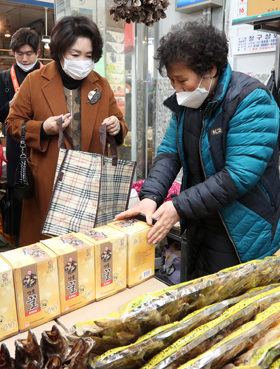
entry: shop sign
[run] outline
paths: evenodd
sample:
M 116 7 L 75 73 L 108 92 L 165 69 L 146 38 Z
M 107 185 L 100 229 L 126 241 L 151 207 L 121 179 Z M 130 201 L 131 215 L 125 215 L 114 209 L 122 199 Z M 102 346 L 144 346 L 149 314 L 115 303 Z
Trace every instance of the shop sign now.
M 15 4 L 24 4 L 36 6 L 46 7 L 50 8 L 54 8 L 54 0 L 19 0 L 15 1 L 12 1 L 14 5 Z M 7 0 L 7 1 L 11 1 L 12 0 Z
M 271 33 L 258 32 L 251 30 L 246 31 L 248 32 L 242 32 L 242 34 L 237 35 L 234 39 L 234 55 L 243 54 L 256 53 L 274 51 L 276 50 L 277 34 Z

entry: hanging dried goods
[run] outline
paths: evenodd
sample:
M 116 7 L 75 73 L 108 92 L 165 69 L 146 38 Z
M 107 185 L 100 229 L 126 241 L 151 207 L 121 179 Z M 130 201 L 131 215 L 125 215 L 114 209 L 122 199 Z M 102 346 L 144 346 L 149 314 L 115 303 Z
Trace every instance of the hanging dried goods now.
M 113 18 L 116 22 L 124 18 L 127 24 L 131 22 L 136 23 L 143 23 L 148 26 L 152 25 L 162 19 L 166 18 L 166 14 L 165 11 L 170 4 L 169 0 L 114 0 L 115 5 L 111 6 L 110 11 L 110 15 L 114 15 Z

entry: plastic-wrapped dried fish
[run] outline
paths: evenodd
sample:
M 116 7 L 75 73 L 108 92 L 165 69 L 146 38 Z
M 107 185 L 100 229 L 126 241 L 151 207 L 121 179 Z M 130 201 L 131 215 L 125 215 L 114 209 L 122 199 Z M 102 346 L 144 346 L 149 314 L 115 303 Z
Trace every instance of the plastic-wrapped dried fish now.
M 280 369 L 280 358 L 276 360 L 270 365 L 269 369 Z
M 252 348 L 243 354 L 237 357 L 233 362 L 233 363 L 236 367 L 239 366 L 248 366 L 251 362 L 254 356 L 261 347 L 263 348 L 269 343 L 276 341 L 280 338 L 280 324 L 274 326 L 260 339 L 252 346 Z M 260 357 L 260 354 L 257 356 Z
M 233 361 L 233 359 L 250 347 L 259 339 L 264 336 L 269 329 L 274 325 L 280 322 L 280 303 L 276 303 L 261 313 L 257 315 L 256 319 L 245 324 L 236 330 L 221 341 L 194 359 L 180 366 L 179 369 L 200 369 L 204 368 L 211 369 L 217 369 L 228 363 Z
M 14 361 L 11 357 L 8 349 L 5 343 L 1 343 L 3 344 L 0 344 L 0 369 L 14 369 Z
M 42 334 L 40 345 L 42 349 L 45 364 L 52 356 L 58 355 L 63 363 L 68 354 L 69 348 L 67 341 L 67 339 L 61 334 L 56 325 L 53 325 L 52 329 L 49 331 L 44 331 Z
M 192 313 L 179 322 L 158 328 L 137 340 L 134 344 L 113 350 L 111 350 L 100 356 L 94 358 L 93 365 L 95 368 L 110 369 L 124 368 L 129 369 L 135 369 L 140 368 L 144 365 L 154 356 L 182 337 L 184 336 L 196 328 L 219 317 L 227 309 L 243 300 L 248 299 L 254 296 L 262 294 L 278 287 L 280 292 L 280 284 L 275 284 L 268 286 L 254 289 L 240 296 L 217 303 L 206 307 Z
M 27 369 L 27 367 L 28 363 L 33 361 L 38 363 L 40 368 L 43 366 L 43 359 L 42 350 L 39 344 L 35 335 L 32 330 L 29 330 L 28 333 L 27 339 L 19 339 L 15 341 L 16 350 L 15 353 L 15 365 L 16 369 Z
M 154 357 L 147 365 L 143 366 L 143 368 L 148 369 L 152 368 L 156 369 L 171 368 L 177 368 L 184 363 L 196 357 L 209 349 L 215 344 L 220 341 L 236 329 L 256 316 L 259 311 L 263 311 L 276 302 L 279 301 L 280 295 L 280 287 L 272 290 L 242 301 L 228 309 L 219 317 L 209 323 L 202 325 L 174 343 Z
M 272 283 L 278 282 L 280 278 L 280 257 L 269 257 L 262 260 L 257 260 L 226 269 L 216 274 L 206 276 L 201 278 L 164 289 L 155 293 L 146 294 L 130 302 L 120 309 L 120 313 L 115 312 L 107 317 L 89 322 L 79 323 L 75 325 L 75 332 L 66 336 L 71 340 L 75 341 L 80 337 L 92 337 L 96 344 L 93 348 L 93 352 L 98 355 L 103 353 L 112 348 L 127 345 L 133 343 L 141 336 L 160 326 L 174 322 L 182 319 L 189 313 L 203 307 L 241 294 L 256 286 L 262 286 Z

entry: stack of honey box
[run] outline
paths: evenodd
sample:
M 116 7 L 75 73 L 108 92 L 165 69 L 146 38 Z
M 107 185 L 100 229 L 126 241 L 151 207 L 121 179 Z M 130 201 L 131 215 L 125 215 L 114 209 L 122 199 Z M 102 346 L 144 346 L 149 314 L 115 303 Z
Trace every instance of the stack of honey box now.
M 151 227 L 144 222 L 136 219 L 127 219 L 110 223 L 106 226 L 90 229 L 84 232 L 72 233 L 44 240 L 35 244 L 2 253 L 0 260 L 1 286 L 0 291 L 1 300 L 0 315 L 0 340 L 42 324 L 55 318 L 93 302 L 103 299 L 145 281 L 154 276 L 155 252 L 155 246 L 147 241 L 147 235 Z

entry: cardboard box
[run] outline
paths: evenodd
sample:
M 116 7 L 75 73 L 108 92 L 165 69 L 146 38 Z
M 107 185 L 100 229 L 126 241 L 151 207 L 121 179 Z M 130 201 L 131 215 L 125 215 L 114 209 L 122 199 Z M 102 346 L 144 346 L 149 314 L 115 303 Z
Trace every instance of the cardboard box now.
M 127 267 L 127 238 L 125 234 L 109 226 L 102 226 L 81 233 L 77 233 L 78 238 L 80 236 L 91 242 L 95 245 L 95 255 L 96 289 L 96 299 L 97 301 L 117 293 L 126 289 Z
M 124 219 L 126 220 L 117 221 L 107 224 L 110 226 L 125 233 L 127 236 L 127 286 L 130 288 L 154 276 L 155 262 L 155 245 L 152 243 L 148 243 L 147 236 L 151 228 L 147 223 L 136 219 Z
M 31 328 L 35 327 L 60 316 L 60 307 L 57 260 L 55 253 L 39 242 L 31 245 L 2 253 L 2 257 L 10 264 L 13 269 L 15 288 L 17 309 L 19 326 L 20 331 L 23 332 Z
M 247 16 L 250 16 L 278 11 L 280 10 L 280 0 L 248 0 L 247 9 Z
M 88 242 L 73 233 L 41 241 L 54 252 L 56 253 L 58 260 L 59 277 L 60 295 L 61 313 L 64 314 L 86 305 L 95 301 L 95 279 L 94 248 L 92 242 Z
M 19 330 L 18 324 L 16 304 L 15 295 L 14 284 L 13 271 L 11 267 L 5 260 L 0 257 L 0 302 L 1 300 L 0 309 L 0 341 L 13 335 L 17 334 Z

